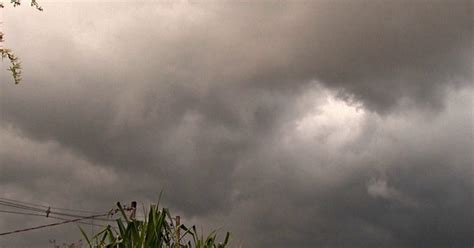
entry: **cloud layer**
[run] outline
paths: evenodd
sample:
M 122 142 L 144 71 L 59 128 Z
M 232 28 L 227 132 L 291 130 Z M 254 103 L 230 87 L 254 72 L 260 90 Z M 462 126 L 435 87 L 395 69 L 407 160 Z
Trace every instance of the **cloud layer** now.
M 472 69 L 472 3 L 468 1 L 392 1 L 318 2 L 311 3 L 169 3 L 115 4 L 44 3 L 45 13 L 35 13 L 26 8 L 4 10 L 6 40 L 22 59 L 25 70 L 23 85 L 14 86 L 6 73 L 1 74 L 1 105 L 0 196 L 72 207 L 107 209 L 117 200 L 151 202 L 164 190 L 164 202 L 190 221 L 201 223 L 208 228 L 223 226 L 235 233 L 235 242 L 248 247 L 470 247 L 473 243 L 473 188 Z M 26 238 L 12 237 L 1 243 L 19 248 L 46 241 L 43 234 L 27 234 Z M 1 217 L 0 229 L 26 224 L 17 219 Z M 72 239 L 77 232 L 73 228 L 60 231 Z M 55 237 L 58 233 L 52 230 L 45 235 Z

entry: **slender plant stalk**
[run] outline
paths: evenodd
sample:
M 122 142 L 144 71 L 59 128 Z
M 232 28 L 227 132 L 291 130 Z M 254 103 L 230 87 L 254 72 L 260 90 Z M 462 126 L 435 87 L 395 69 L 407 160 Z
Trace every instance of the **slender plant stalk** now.
M 21 76 L 22 70 L 20 61 L 18 57 L 13 53 L 11 49 L 5 48 L 3 47 L 4 37 L 4 33 L 0 31 L 0 55 L 2 59 L 2 60 L 6 58 L 10 61 L 10 65 L 11 64 L 7 70 L 11 72 L 14 83 L 17 84 L 21 81 Z M 31 0 L 30 5 L 40 11 L 43 11 L 43 9 L 38 3 L 36 0 Z M 12 5 L 15 7 L 21 5 L 21 0 L 11 0 Z M 3 2 L 0 2 L 0 8 L 4 8 L 4 6 Z

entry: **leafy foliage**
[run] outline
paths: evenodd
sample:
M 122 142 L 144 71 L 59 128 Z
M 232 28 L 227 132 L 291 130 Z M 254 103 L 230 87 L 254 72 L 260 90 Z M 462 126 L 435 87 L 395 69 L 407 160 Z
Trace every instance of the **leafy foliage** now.
M 12 74 L 15 84 L 18 84 L 21 80 L 21 65 L 18 58 L 10 49 L 0 48 L 0 54 L 2 58 L 3 59 L 8 58 L 11 64 L 11 65 L 8 69 Z
M 224 248 L 229 247 L 229 239 L 230 235 L 228 231 L 223 242 L 217 242 L 217 235 L 215 231 L 206 236 L 198 234 L 194 225 L 190 228 L 183 225 L 176 225 L 168 209 L 165 208 L 159 209 L 158 205 L 152 205 L 143 221 L 127 217 L 120 203 L 116 203 L 123 218 L 117 219 L 118 230 L 114 229 L 110 225 L 92 237 L 88 237 L 81 228 L 81 232 L 90 248 Z
M 8 58 L 11 64 L 11 65 L 8 69 L 11 73 L 15 84 L 18 84 L 21 80 L 21 71 L 22 73 L 21 65 L 19 59 L 11 50 L 12 49 L 4 48 L 1 45 L 0 49 L 0 53 L 2 60 L 6 58 Z M 43 11 L 43 9 L 38 3 L 36 0 L 31 0 L 30 5 L 40 11 Z M 21 5 L 21 0 L 11 0 L 12 5 L 15 7 Z M 4 33 L 0 31 L 0 43 L 4 43 Z M 4 8 L 4 4 L 0 1 L 0 8 Z
M 43 9 L 38 3 L 36 0 L 31 0 L 30 3 L 31 6 L 34 7 L 40 11 L 43 11 Z M 10 0 L 13 6 L 16 7 L 21 5 L 21 0 Z M 0 4 L 0 8 L 4 8 L 4 5 L 1 1 Z

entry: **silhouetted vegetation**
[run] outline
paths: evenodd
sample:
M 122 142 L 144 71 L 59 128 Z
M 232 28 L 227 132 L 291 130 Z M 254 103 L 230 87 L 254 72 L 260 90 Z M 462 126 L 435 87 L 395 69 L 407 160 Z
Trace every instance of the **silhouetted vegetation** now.
M 177 224 L 167 208 L 161 208 L 157 205 L 151 205 L 143 220 L 138 220 L 132 217 L 128 217 L 120 203 L 117 203 L 117 211 L 121 213 L 121 218 L 117 219 L 118 228 L 108 226 L 91 237 L 90 237 L 81 229 L 83 235 L 88 246 L 92 248 L 224 248 L 229 247 L 229 240 L 230 234 L 227 232 L 223 242 L 218 242 L 216 230 L 207 235 L 199 234 L 194 226 L 189 228 L 182 224 Z

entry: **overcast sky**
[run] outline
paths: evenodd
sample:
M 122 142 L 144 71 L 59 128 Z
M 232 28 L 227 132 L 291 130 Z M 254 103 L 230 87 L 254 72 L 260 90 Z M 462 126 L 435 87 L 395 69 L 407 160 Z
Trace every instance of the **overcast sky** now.
M 4 59 L 0 76 L 0 197 L 61 207 L 108 211 L 118 200 L 126 203 L 132 200 L 145 204 L 156 201 L 161 190 L 163 204 L 182 216 L 184 223 L 232 231 L 233 244 L 245 247 L 437 247 L 468 248 L 474 245 L 474 234 L 473 18 L 473 1 L 424 1 L 262 1 L 258 2 L 212 1 L 124 1 L 40 1 L 46 11 L 38 12 L 26 4 L 19 8 L 6 7 L 2 12 L 5 46 L 12 48 L 21 59 L 24 67 L 23 80 L 20 85 L 14 85 Z M 0 237 L 0 247 L 50 247 L 49 239 L 70 243 L 81 238 L 76 224 Z M 39 217 L 0 214 L 0 232 L 52 222 Z

